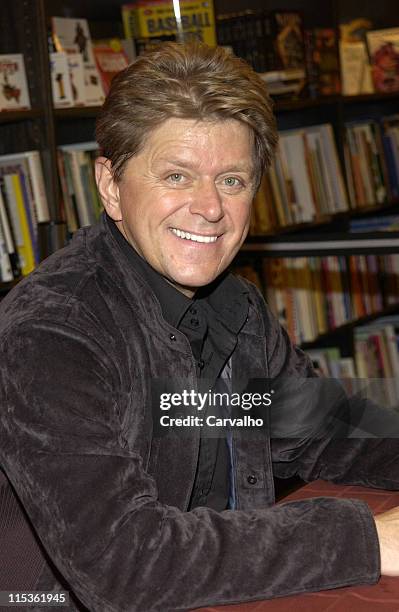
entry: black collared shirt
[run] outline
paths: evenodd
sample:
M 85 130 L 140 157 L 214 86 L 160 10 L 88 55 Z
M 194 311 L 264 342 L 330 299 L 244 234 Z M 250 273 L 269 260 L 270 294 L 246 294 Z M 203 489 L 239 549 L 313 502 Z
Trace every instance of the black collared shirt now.
M 186 335 L 189 341 L 196 364 L 197 377 L 205 384 L 206 390 L 213 388 L 223 369 L 235 349 L 238 334 L 246 319 L 248 311 L 247 291 L 234 277 L 226 276 L 197 291 L 193 300 L 189 298 L 179 291 L 145 261 L 126 240 L 111 219 L 107 217 L 108 224 L 115 238 L 131 263 L 152 289 L 160 304 L 164 318 L 167 322 Z M 189 509 L 199 506 L 207 506 L 219 511 L 228 508 L 230 457 L 225 438 L 213 438 L 201 436 L 198 466 Z

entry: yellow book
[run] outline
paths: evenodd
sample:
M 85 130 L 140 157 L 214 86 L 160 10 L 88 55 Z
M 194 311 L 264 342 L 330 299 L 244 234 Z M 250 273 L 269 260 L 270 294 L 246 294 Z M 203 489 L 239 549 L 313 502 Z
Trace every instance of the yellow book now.
M 194 36 L 211 46 L 216 46 L 216 34 L 213 4 L 211 0 L 205 2 L 189 0 L 179 0 L 179 13 L 175 12 L 172 0 L 139 0 L 136 2 L 122 6 L 122 18 L 126 38 L 158 38 L 166 36 L 176 36 L 176 39 L 187 38 Z
M 34 252 L 26 213 L 19 174 L 10 174 L 4 176 L 5 185 L 9 201 L 11 218 L 15 236 L 17 249 L 20 261 L 22 274 L 26 277 L 35 267 Z

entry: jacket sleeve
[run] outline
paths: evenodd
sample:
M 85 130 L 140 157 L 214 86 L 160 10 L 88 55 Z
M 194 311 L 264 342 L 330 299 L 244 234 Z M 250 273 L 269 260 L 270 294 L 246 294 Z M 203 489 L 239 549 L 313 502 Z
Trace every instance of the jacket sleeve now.
M 271 412 L 272 452 L 273 467 L 276 477 L 286 478 L 296 474 L 307 481 L 320 478 L 340 483 L 353 484 L 394 490 L 399 488 L 399 413 L 378 406 L 361 393 L 347 394 L 337 380 L 317 377 L 308 356 L 291 342 L 286 332 L 266 307 L 265 314 L 265 324 L 268 352 L 269 375 L 276 390 L 275 399 Z
M 248 601 L 360 583 L 373 583 L 379 578 L 378 541 L 370 511 L 364 502 L 326 498 L 287 503 L 264 510 L 215 512 L 204 507 L 186 513 L 158 501 L 156 483 L 146 471 L 143 456 L 124 441 L 122 423 L 126 417 L 121 409 L 117 371 L 108 351 L 100 341 L 69 325 L 47 322 L 16 323 L 8 337 L 3 338 L 1 380 L 1 455 L 3 464 L 46 550 L 71 590 L 86 607 L 93 611 L 176 612 L 208 605 Z

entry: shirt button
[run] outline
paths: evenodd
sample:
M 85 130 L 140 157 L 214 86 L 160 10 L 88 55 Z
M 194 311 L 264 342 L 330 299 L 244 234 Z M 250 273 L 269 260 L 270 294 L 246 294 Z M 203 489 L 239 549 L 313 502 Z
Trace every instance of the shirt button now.
M 198 319 L 191 318 L 190 322 L 193 327 L 197 327 L 199 326 L 199 322 Z
M 253 475 L 249 475 L 247 478 L 247 482 L 252 485 L 256 484 L 257 482 L 257 478 Z
M 172 341 L 176 341 L 176 337 L 175 335 L 171 333 L 169 336 L 170 340 Z
M 201 369 L 203 369 L 205 364 L 203 360 L 199 360 L 201 361 L 198 361 L 198 365 L 199 369 L 203 370 Z

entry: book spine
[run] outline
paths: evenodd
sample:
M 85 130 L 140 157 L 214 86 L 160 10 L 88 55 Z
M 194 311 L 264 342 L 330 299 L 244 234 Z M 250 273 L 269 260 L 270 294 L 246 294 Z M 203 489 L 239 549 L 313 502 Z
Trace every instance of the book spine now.
M 29 230 L 22 193 L 19 176 L 15 174 L 4 175 L 4 181 L 10 206 L 11 217 L 15 236 L 17 249 L 21 266 L 21 271 L 24 276 L 28 275 L 35 267 L 34 253 Z
M 28 163 L 34 199 L 36 205 L 37 217 L 37 222 L 50 222 L 50 216 L 46 191 L 44 181 L 41 159 L 39 151 L 31 151 L 25 153 Z
M 23 200 L 23 204 L 25 209 L 25 215 L 30 236 L 30 242 L 32 246 L 34 257 L 35 265 L 38 265 L 40 261 L 37 236 L 37 220 L 34 215 L 35 215 L 32 198 L 29 192 L 29 187 L 26 174 L 21 171 L 18 173 L 19 177 L 20 187 Z
M 14 277 L 11 262 L 10 260 L 7 236 L 6 237 L 7 230 L 6 226 L 4 222 L 8 223 L 3 213 L 3 205 L 2 198 L 0 192 L 0 276 L 1 282 L 7 282 L 12 281 Z

